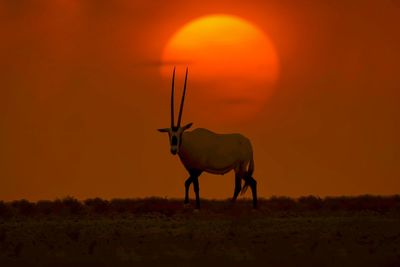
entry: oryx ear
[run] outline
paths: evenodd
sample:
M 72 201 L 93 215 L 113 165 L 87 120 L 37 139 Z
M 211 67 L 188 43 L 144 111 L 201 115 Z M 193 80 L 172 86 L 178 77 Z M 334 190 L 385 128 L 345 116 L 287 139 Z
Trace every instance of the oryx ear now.
M 167 128 L 161 128 L 157 130 L 160 132 L 169 132 L 169 129 Z
M 183 130 L 186 130 L 190 128 L 193 124 L 194 123 L 189 123 L 181 128 L 183 128 Z

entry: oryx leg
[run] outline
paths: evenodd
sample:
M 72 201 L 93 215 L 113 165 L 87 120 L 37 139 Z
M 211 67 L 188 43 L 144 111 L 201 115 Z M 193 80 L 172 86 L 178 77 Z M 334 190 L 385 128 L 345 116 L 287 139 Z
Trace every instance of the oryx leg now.
M 235 202 L 242 188 L 241 183 L 241 177 L 238 172 L 235 172 L 235 185 L 234 194 L 232 200 L 232 202 Z
M 189 191 L 190 185 L 193 181 L 193 176 L 190 176 L 185 182 L 185 197 L 184 204 L 188 204 L 189 202 Z
M 194 178 L 193 182 L 195 195 L 196 195 L 196 209 L 200 209 L 200 202 L 199 191 L 199 187 L 198 176 Z
M 194 190 L 196 198 L 196 209 L 200 209 L 200 204 L 199 187 L 199 183 L 198 178 L 201 173 L 202 172 L 197 172 L 195 176 L 193 176 L 193 182 Z
M 253 208 L 256 209 L 257 207 L 257 184 L 256 180 L 252 177 L 251 176 L 246 178 L 247 180 L 247 182 L 251 188 L 252 192 L 253 202 Z
M 199 190 L 198 177 L 202 172 L 203 171 L 193 170 L 189 170 L 190 176 L 185 182 L 185 197 L 184 204 L 188 204 L 189 202 L 189 192 L 190 184 L 193 183 L 194 185 L 194 189 L 196 196 L 196 207 L 197 209 L 200 205 L 199 202 L 199 198 L 198 194 Z M 196 189 L 197 187 L 197 191 Z

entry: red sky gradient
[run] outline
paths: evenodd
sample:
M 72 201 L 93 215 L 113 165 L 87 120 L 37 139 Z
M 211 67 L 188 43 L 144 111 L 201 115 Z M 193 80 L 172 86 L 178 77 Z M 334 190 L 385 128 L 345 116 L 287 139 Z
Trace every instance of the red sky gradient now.
M 255 156 L 255 177 L 258 182 L 260 196 L 283 195 L 293 196 L 306 195 L 397 194 L 400 187 L 400 0 L 368 1 L 256 1 L 132 1 L 68 0 L 28 1 L 0 0 L 0 199 L 52 199 L 69 195 L 79 198 L 97 197 L 112 198 L 155 196 L 183 197 L 186 173 L 178 158 L 170 155 L 167 137 L 155 130 L 169 125 L 169 100 L 170 80 L 160 75 L 160 59 L 169 37 L 188 22 L 204 15 L 220 13 L 238 16 L 255 24 L 267 34 L 274 44 L 279 57 L 280 75 L 273 94 L 258 113 L 245 121 L 226 120 L 222 118 L 211 119 L 205 104 L 192 97 L 190 83 L 183 118 L 183 122 L 193 122 L 195 127 L 205 127 L 218 132 L 241 132 L 252 140 Z M 233 195 L 234 178 L 232 173 L 224 176 L 202 175 L 200 179 L 201 196 L 209 198 L 227 198 Z

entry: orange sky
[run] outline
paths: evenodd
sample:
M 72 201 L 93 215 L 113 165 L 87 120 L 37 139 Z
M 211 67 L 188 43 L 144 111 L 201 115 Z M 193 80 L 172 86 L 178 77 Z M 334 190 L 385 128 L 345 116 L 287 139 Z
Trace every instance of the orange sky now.
M 194 122 L 194 127 L 206 127 L 217 132 L 240 132 L 252 139 L 255 155 L 255 177 L 258 181 L 260 196 L 282 195 L 295 196 L 303 195 L 394 194 L 400 191 L 400 34 L 400 0 L 373 1 L 280 1 L 177 1 L 76 1 L 72 0 L 24 1 L 2 0 L 0 7 L 0 199 L 52 199 L 68 195 L 83 198 L 100 196 L 104 198 L 157 196 L 183 197 L 186 173 L 178 158 L 170 155 L 167 137 L 155 130 L 169 125 L 169 98 L 170 80 L 160 76 L 160 58 L 169 37 L 186 23 L 201 16 L 218 13 L 235 15 L 250 21 L 266 32 L 275 45 L 280 60 L 280 76 L 274 92 L 260 112 L 246 121 L 210 120 L 206 109 L 190 95 L 190 82 L 183 122 Z M 200 180 L 201 197 L 226 198 L 233 196 L 234 174 L 224 176 L 202 175 Z

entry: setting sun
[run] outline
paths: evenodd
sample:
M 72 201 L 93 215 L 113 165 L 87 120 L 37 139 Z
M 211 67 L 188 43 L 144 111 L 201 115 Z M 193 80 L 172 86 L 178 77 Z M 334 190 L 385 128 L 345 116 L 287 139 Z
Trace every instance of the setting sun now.
M 400 48 L 400 0 L 372 1 L 271 1 L 255 0 L 243 1 L 187 0 L 152 1 L 136 0 L 103 1 L 87 0 L 0 0 L 0 266 L 200 266 L 228 265 L 259 266 L 400 266 Z
M 234 16 L 222 15 L 213 15 L 199 18 L 188 23 L 178 30 L 169 40 L 165 47 L 162 57 L 163 66 L 162 73 L 164 77 L 170 77 L 172 66 L 176 65 L 178 69 L 178 74 L 182 75 L 187 64 L 190 69 L 190 81 L 198 85 L 204 94 L 220 100 L 225 103 L 230 102 L 230 107 L 226 107 L 226 111 L 236 113 L 245 103 L 247 111 L 240 113 L 246 117 L 260 109 L 272 92 L 274 84 L 278 78 L 279 68 L 277 53 L 271 40 L 258 27 L 243 19 Z

